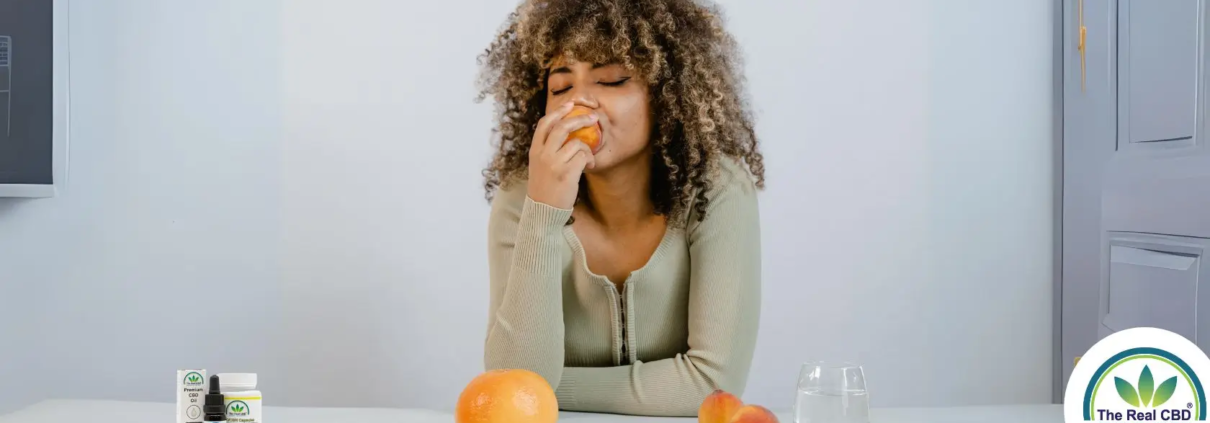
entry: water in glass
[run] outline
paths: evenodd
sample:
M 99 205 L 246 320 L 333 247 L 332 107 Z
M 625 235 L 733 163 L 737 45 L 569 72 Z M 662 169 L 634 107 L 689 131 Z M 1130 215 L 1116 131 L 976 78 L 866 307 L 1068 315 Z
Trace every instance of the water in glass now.
M 811 362 L 803 365 L 799 380 L 795 405 L 795 423 L 869 423 L 868 393 L 866 389 L 864 375 L 861 367 L 850 363 Z
M 818 390 L 800 389 L 797 394 L 796 409 L 796 423 L 868 423 L 868 398 L 865 389 L 845 392 L 829 392 Z

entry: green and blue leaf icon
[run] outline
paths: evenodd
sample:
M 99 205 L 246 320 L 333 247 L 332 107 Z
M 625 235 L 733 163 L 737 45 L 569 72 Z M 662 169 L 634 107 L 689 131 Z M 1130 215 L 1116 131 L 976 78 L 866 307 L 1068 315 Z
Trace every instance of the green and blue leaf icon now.
M 189 375 L 189 381 L 192 382 L 197 382 L 199 381 L 199 377 L 195 375 L 191 375 L 190 377 Z
M 1175 376 L 1168 379 L 1160 385 L 1157 389 L 1153 399 L 1154 403 L 1153 406 L 1157 406 L 1161 405 L 1169 399 L 1170 399 L 1175 390 L 1177 381 Z
M 1115 382 L 1118 393 L 1122 400 L 1135 407 L 1139 407 L 1140 405 L 1138 394 L 1132 385 L 1128 382 L 1118 377 L 1115 377 Z
M 1138 392 L 1140 396 L 1141 404 L 1150 404 L 1154 391 L 1154 382 L 1152 374 L 1148 366 L 1144 366 L 1138 384 Z
M 1147 406 L 1157 407 L 1165 403 L 1174 393 L 1177 380 L 1175 376 L 1169 378 L 1155 388 L 1153 376 L 1148 366 L 1144 366 L 1138 381 L 1138 390 L 1127 381 L 1118 377 L 1114 378 L 1117 391 L 1122 400 L 1135 407 Z

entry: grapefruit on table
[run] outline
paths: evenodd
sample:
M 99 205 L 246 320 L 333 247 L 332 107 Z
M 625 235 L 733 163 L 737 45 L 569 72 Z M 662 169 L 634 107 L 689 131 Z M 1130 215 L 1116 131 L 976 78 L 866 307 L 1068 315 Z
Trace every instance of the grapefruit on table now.
M 469 382 L 462 392 L 456 405 L 455 416 L 456 423 L 555 423 L 558 418 L 558 404 L 553 390 L 543 377 L 531 371 L 520 369 L 504 369 L 489 371 L 481 374 Z

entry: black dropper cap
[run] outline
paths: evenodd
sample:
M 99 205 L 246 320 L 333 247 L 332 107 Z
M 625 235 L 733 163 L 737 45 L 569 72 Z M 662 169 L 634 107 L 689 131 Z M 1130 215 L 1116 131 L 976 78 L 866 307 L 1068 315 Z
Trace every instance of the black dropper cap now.
M 209 391 L 205 396 L 205 400 L 203 408 L 205 422 L 211 422 L 226 421 L 225 411 L 224 396 L 220 391 L 220 383 L 218 375 L 211 375 L 209 385 Z

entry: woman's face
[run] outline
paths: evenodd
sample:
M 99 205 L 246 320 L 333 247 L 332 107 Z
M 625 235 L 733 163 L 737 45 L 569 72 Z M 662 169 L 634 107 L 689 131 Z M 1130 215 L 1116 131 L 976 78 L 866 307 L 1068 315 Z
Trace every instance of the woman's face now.
M 649 147 L 652 124 L 648 88 L 638 75 L 619 64 L 596 64 L 555 60 L 549 71 L 546 113 L 550 113 L 569 101 L 590 108 L 597 116 L 602 133 L 600 150 L 595 154 L 595 166 L 585 172 L 592 173 L 605 171 L 616 165 L 638 157 Z

